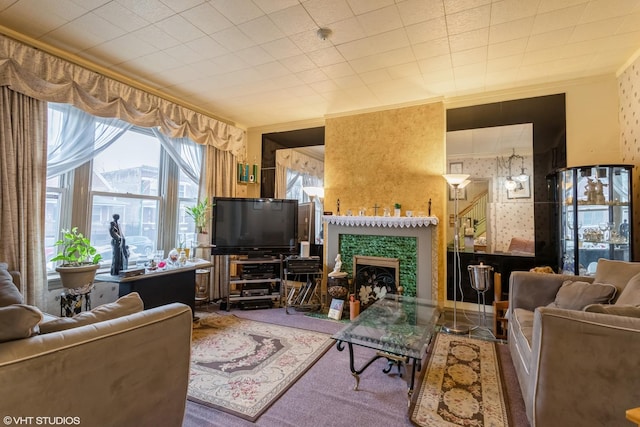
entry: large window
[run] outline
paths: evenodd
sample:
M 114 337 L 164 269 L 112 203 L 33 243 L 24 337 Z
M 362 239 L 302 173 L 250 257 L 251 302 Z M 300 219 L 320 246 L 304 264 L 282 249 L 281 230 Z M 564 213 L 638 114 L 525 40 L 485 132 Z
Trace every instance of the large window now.
M 172 142 L 166 139 L 162 143 L 152 130 L 129 125 L 117 129 L 118 123 L 105 125 L 97 118 L 91 132 L 84 131 L 85 137 L 94 138 L 94 144 L 89 144 L 88 150 L 94 150 L 88 161 L 70 170 L 49 178 L 47 190 L 46 235 L 45 249 L 49 269 L 56 267 L 49 261 L 57 249 L 52 245 L 59 238 L 61 229 L 77 226 L 88 231 L 87 235 L 103 257 L 102 265 L 110 264 L 112 253 L 109 227 L 114 215 L 118 213 L 120 225 L 130 249 L 129 263 L 144 260 L 157 249 L 169 249 L 178 243 L 175 236 L 186 238 L 187 232 L 195 230 L 184 214 L 184 206 L 191 205 L 197 201 L 198 183 L 181 171 L 179 166 L 162 146 Z M 64 128 L 81 129 L 72 117 L 63 117 L 69 107 L 60 108 L 55 104 L 49 104 L 49 148 L 55 149 L 53 140 L 60 140 L 60 134 L 65 135 Z M 70 155 L 81 156 L 69 148 Z M 110 140 L 105 144 L 105 134 L 109 134 Z M 167 215 L 161 213 L 169 211 L 178 213 Z M 202 149 L 192 142 L 195 150 Z

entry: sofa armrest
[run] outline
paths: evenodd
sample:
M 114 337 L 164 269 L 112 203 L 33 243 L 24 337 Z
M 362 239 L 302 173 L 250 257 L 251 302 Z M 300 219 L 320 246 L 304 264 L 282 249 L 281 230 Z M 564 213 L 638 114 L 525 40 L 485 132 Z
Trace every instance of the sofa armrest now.
M 0 384 L 11 384 L 11 392 L 5 393 L 0 401 L 0 413 L 13 417 L 44 416 L 59 416 L 78 417 L 81 425 L 101 425 L 108 419 L 110 425 L 127 426 L 180 426 L 184 415 L 189 375 L 192 322 L 192 312 L 188 305 L 174 303 L 111 320 L 25 339 L 0 344 Z
M 625 425 L 625 411 L 640 402 L 640 373 L 636 356 L 640 351 L 640 318 L 635 318 L 552 308 L 538 308 L 534 315 L 530 390 L 534 399 L 531 411 L 532 427 L 541 426 L 548 427 L 573 425 L 582 426 Z
M 513 271 L 510 276 L 509 303 L 509 311 L 513 310 L 517 308 L 522 308 L 532 312 L 538 307 L 545 306 L 553 302 L 559 289 L 565 280 L 577 280 L 589 282 L 593 282 L 593 277 L 586 277 L 569 275 L 553 274 L 545 274 L 532 272 L 518 271 Z

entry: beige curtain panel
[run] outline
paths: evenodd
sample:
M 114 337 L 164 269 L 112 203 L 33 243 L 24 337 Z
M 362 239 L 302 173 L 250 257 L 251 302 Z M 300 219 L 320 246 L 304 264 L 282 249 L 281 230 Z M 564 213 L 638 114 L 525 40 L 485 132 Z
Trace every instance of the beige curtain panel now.
M 6 87 L 0 87 L 0 176 L 0 253 L 0 262 L 6 262 L 11 270 L 20 271 L 22 276 L 20 284 L 20 291 L 26 303 L 44 308 L 45 261 L 43 248 L 46 184 L 46 103 L 13 91 Z
M 246 132 L 241 129 L 181 106 L 152 94 L 145 92 L 4 36 L 0 34 L 0 86 L 9 86 L 12 90 L 43 101 L 71 104 L 91 114 L 102 117 L 116 117 L 138 126 L 147 127 L 157 127 L 165 134 L 171 137 L 187 137 L 200 144 L 212 146 L 223 151 L 228 151 L 235 155 L 246 152 Z

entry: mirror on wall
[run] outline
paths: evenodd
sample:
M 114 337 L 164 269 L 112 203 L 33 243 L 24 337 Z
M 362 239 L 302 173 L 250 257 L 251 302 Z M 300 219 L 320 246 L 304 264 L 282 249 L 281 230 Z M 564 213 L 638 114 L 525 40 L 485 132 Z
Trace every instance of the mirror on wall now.
M 313 245 L 323 245 L 322 219 L 324 192 L 324 145 L 318 145 L 276 150 L 276 165 L 275 178 L 276 184 L 275 195 L 279 198 L 295 199 L 300 202 L 299 217 L 299 226 L 307 232 L 304 240 Z M 299 242 L 301 236 L 299 232 Z
M 515 255 L 534 255 L 535 232 L 534 228 L 533 169 L 533 123 L 447 132 L 447 172 L 469 174 L 471 183 L 458 192 L 458 215 L 460 223 L 460 232 L 461 252 L 507 253 Z M 454 195 L 450 193 L 447 211 L 449 216 L 447 238 L 451 248 L 453 240 Z

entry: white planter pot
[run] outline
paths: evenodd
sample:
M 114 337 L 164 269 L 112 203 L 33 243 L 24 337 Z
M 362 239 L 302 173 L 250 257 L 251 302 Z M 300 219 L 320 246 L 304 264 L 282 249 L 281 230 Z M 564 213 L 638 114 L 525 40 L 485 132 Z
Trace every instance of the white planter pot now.
M 62 284 L 65 288 L 74 289 L 86 287 L 90 287 L 93 283 L 96 275 L 97 269 L 101 266 L 98 264 L 88 264 L 90 265 L 74 266 L 69 266 L 65 267 L 61 266 L 56 268 L 56 270 L 60 275 Z

